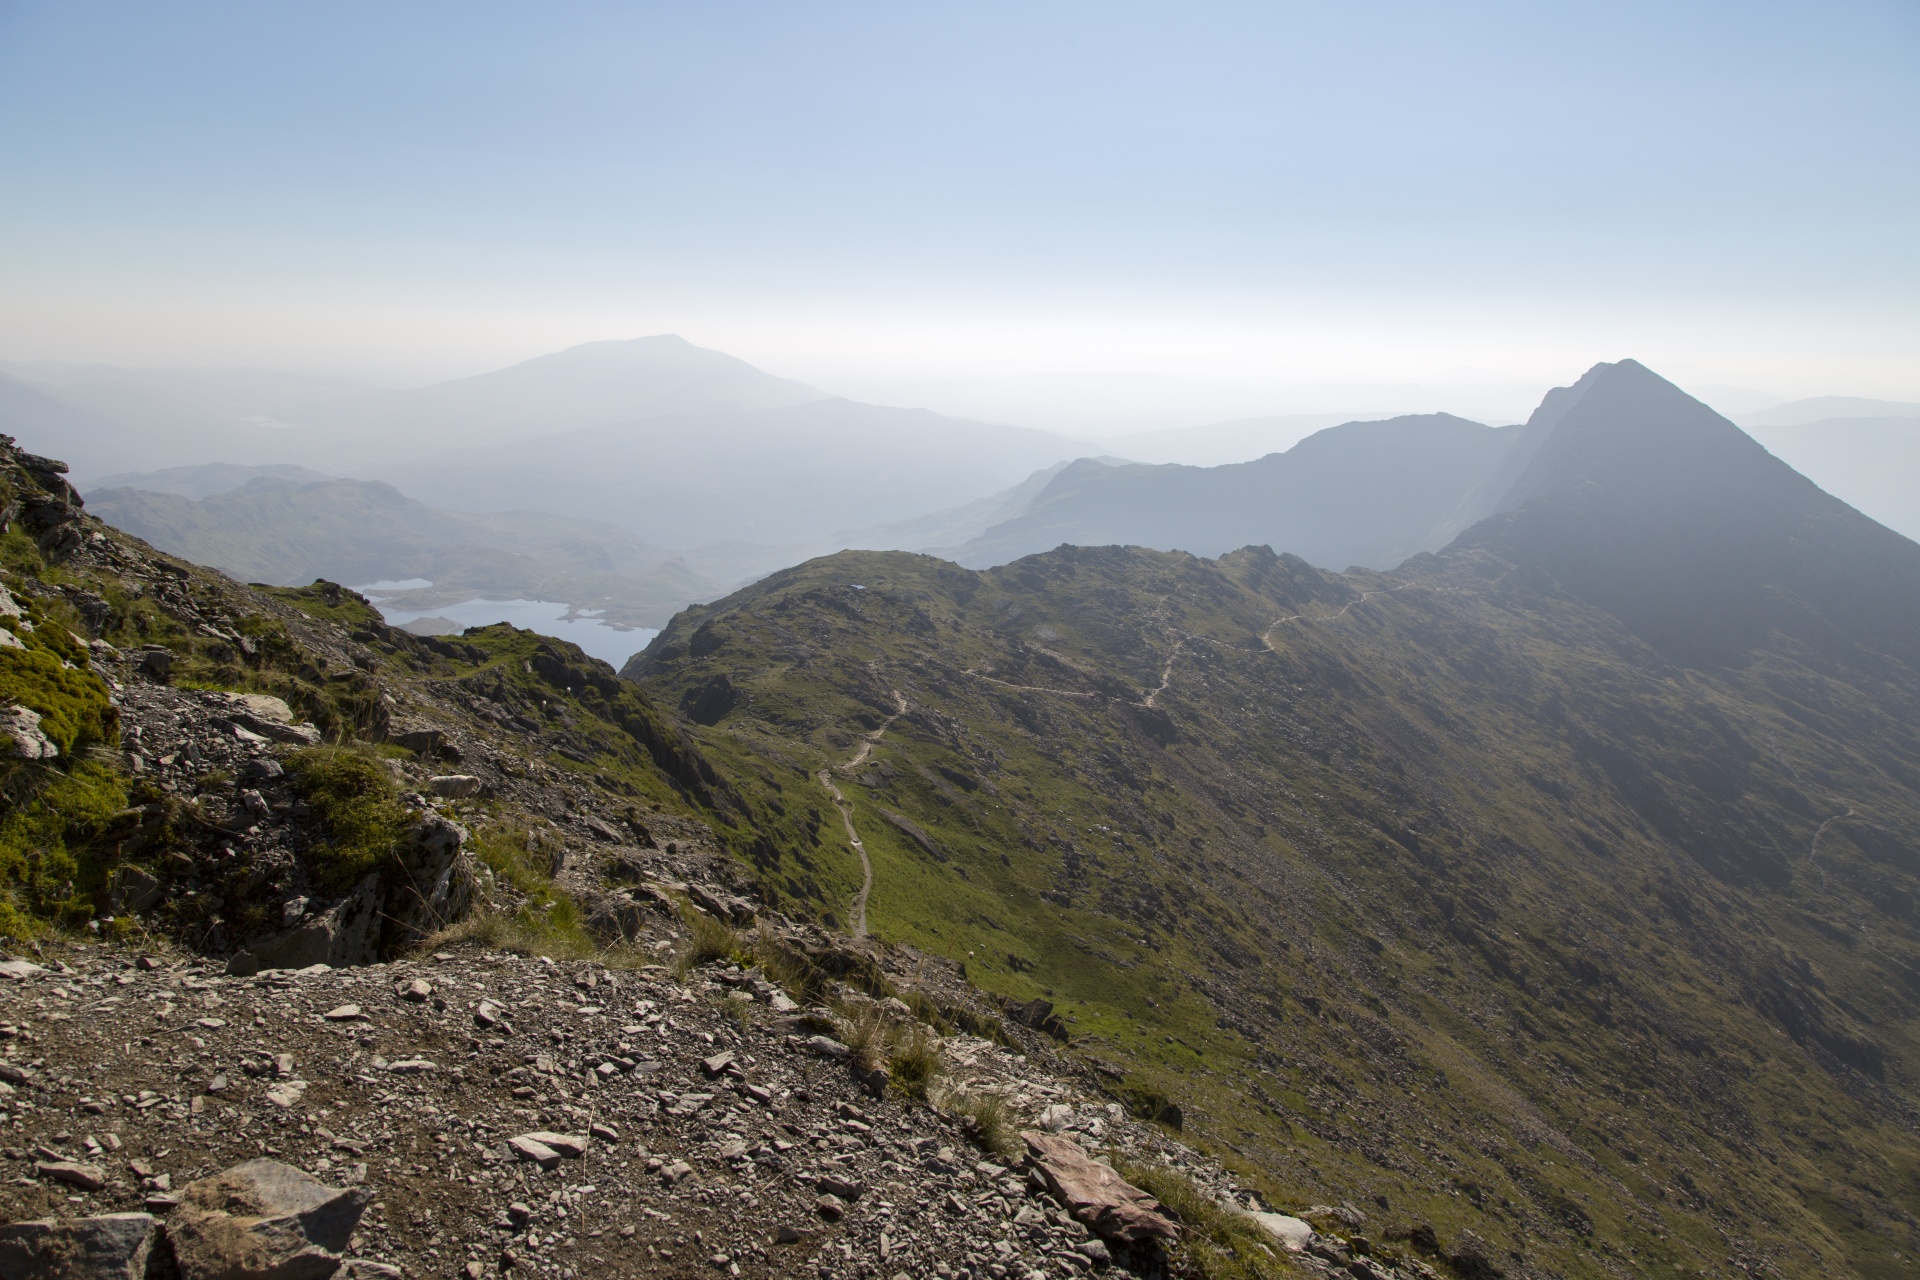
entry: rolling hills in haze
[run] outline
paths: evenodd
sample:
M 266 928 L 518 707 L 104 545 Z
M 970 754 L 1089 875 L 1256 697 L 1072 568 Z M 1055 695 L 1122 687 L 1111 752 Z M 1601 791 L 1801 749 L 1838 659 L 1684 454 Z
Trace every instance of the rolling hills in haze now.
M 1135 547 L 1061 548 L 981 571 L 906 553 L 848 552 L 800 565 L 676 619 L 624 673 L 687 718 L 700 749 L 757 804 L 828 817 L 842 804 L 860 849 L 829 819 L 810 838 L 772 838 L 752 855 L 769 896 L 964 962 L 969 979 L 1012 1000 L 1047 999 L 1074 1051 L 1148 1114 L 1167 1106 L 1278 1200 L 1361 1205 L 1377 1238 L 1404 1239 L 1417 1223 L 1483 1235 L 1507 1275 L 1907 1276 L 1920 1238 L 1920 549 L 1801 478 L 1712 411 L 1629 360 L 1552 392 L 1477 490 L 1489 513 L 1435 553 L 1342 575 L 1255 547 L 1211 559 Z
M 301 586 L 320 578 L 357 583 L 427 579 L 432 586 L 392 597 L 393 606 L 435 609 L 472 598 L 549 600 L 603 613 L 608 622 L 625 626 L 659 626 L 679 608 L 720 590 L 673 552 L 648 545 L 617 527 L 537 512 L 509 511 L 483 517 L 435 510 L 379 482 L 322 478 L 313 482 L 261 475 L 242 485 L 199 498 L 129 487 L 90 490 L 86 495 L 92 513 L 168 552 L 216 567 L 244 581 Z M 189 474 L 175 479 L 184 488 L 214 483 Z
M 986 567 L 1059 545 L 1138 545 L 1215 556 L 1242 546 L 1265 545 L 1335 569 L 1357 564 L 1386 568 L 1420 551 L 1437 549 L 1476 516 L 1461 508 L 1488 481 L 1521 434 L 1517 428 L 1496 429 L 1441 413 L 1346 424 L 1318 431 L 1288 450 L 1248 462 L 1208 468 L 1078 461 L 1059 474 L 1016 515 L 955 548 L 953 558 L 969 566 Z

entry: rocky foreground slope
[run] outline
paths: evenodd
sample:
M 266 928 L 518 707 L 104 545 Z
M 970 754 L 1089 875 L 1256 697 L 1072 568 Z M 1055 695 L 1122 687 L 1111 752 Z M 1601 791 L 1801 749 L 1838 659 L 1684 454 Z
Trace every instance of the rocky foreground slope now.
M 1022 1047 L 955 1033 L 938 1041 L 937 1106 L 876 1081 L 861 1065 L 862 1020 L 912 1025 L 906 1005 L 838 991 L 841 1012 L 799 1010 L 758 972 L 720 961 L 678 976 L 661 966 L 631 971 L 461 947 L 403 962 L 231 976 L 210 962 L 78 949 L 45 965 L 9 961 L 0 1006 L 6 1038 L 3 1211 L 8 1222 L 150 1212 L 164 1230 L 201 1181 L 249 1160 L 289 1164 L 322 1184 L 365 1189 L 366 1209 L 345 1248 L 359 1273 L 456 1276 L 681 1274 L 867 1276 L 1076 1274 L 1116 1266 L 1161 1275 L 1177 1229 L 1147 1208 L 1122 1217 L 1094 1212 L 1041 1171 L 1071 1171 L 1071 1147 L 1177 1173 L 1221 1205 L 1267 1209 L 1211 1163 Z M 1288 1218 L 1306 1273 L 1353 1262 L 1351 1249 Z M 1008 1117 L 982 1127 L 950 1099 L 1003 1098 Z M 1433 1275 L 1422 1263 L 1374 1258 L 1352 1273 Z M 1355 1236 L 1356 1211 L 1343 1207 L 1317 1216 Z M 209 1274 L 206 1257 L 182 1258 L 185 1274 Z M 19 1231 L 0 1228 L 0 1268 Z M 1008 1141 L 1015 1124 L 1034 1127 L 1027 1145 Z
M 750 1274 L 1018 1276 L 1117 1269 L 1138 1274 L 1434 1274 L 1421 1258 L 1471 1274 L 1492 1262 L 1471 1234 L 1372 1242 L 1360 1208 L 1273 1203 L 1116 1097 L 1112 1081 L 1061 1053 L 1045 1001 L 1008 1006 L 938 956 L 806 925 L 775 909 L 807 905 L 754 874 L 779 845 L 789 866 L 832 837 L 821 812 L 765 804 L 752 782 L 724 777 L 645 696 L 569 646 L 499 626 L 450 642 L 391 631 L 349 591 L 254 589 L 164 556 L 88 517 L 57 465 L 0 441 L 0 694 L 7 702 L 0 854 L 7 950 L 0 983 L 0 1275 L 247 1275 Z

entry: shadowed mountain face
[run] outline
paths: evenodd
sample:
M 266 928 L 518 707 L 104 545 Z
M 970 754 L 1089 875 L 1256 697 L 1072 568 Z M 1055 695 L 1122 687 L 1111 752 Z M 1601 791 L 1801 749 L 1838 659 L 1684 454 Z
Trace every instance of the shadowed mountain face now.
M 1508 1275 L 1889 1275 L 1920 1237 L 1920 664 L 1906 620 L 1920 615 L 1920 551 L 1795 476 L 1725 421 L 1630 361 L 1553 394 L 1476 492 L 1495 512 L 1445 548 L 1388 572 L 1332 573 L 1256 548 L 1209 560 L 1132 548 L 1062 548 L 982 572 L 903 553 L 844 553 L 790 569 L 673 623 L 625 673 L 705 726 L 693 730 L 717 765 L 790 812 L 833 812 L 814 771 L 831 768 L 871 867 L 870 927 L 965 963 L 972 981 L 1013 999 L 1050 999 L 1079 1052 L 1124 1096 L 1178 1102 L 1190 1131 L 1237 1153 L 1256 1182 L 1293 1201 L 1365 1204 L 1387 1238 L 1419 1221 L 1484 1235 Z M 755 855 L 768 891 L 849 918 L 862 859 L 824 822 L 809 841 L 771 841 Z
M 1444 413 L 1347 424 L 1319 431 L 1289 450 L 1250 462 L 1213 467 L 1110 465 L 1083 459 L 1060 474 L 1016 517 L 987 530 L 958 549 L 955 559 L 980 568 L 1060 545 L 1134 544 L 1214 556 L 1244 545 L 1267 545 L 1336 569 L 1356 564 L 1385 568 L 1423 550 L 1435 550 L 1457 532 L 1458 507 L 1486 480 L 1518 438 L 1517 429 L 1493 429 Z
M 1515 454 L 1526 465 L 1499 505 L 1504 514 L 1462 538 L 1462 547 L 1486 546 L 1620 618 L 1635 633 L 1680 662 L 1731 663 L 1774 631 L 1829 658 L 1867 646 L 1912 661 L 1920 645 L 1920 548 L 1819 489 L 1721 416 L 1633 361 L 1598 366 L 1572 387 L 1554 391 L 1529 422 Z

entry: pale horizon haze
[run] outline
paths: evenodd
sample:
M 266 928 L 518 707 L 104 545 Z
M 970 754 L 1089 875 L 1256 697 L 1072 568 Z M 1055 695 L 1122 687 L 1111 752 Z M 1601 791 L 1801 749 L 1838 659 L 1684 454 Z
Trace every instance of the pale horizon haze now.
M 1913 228 L 1920 173 L 1920 10 L 1910 3 L 965 5 L 46 4 L 0 2 L 0 359 L 335 370 L 401 385 L 472 374 L 585 341 L 669 332 L 832 391 L 1071 429 L 1128 429 L 1265 412 L 1432 406 L 1509 417 L 1595 361 L 1634 356 L 1684 384 L 1721 388 L 1730 411 L 1817 393 L 1920 399 L 1920 259 Z

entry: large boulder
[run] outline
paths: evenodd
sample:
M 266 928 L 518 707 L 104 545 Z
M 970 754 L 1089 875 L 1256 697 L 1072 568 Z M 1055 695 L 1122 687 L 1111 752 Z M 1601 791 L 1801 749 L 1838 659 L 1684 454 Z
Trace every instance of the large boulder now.
M 256 1158 L 186 1186 L 168 1222 L 168 1233 L 183 1280 L 326 1280 L 340 1267 L 349 1240 L 372 1193 L 363 1188 L 330 1188 L 288 1164 Z
M 337 968 L 374 963 L 379 957 L 382 906 L 379 875 L 371 875 L 361 880 L 341 902 L 297 927 L 249 946 L 249 950 L 261 968 L 297 969 L 323 963 Z
M 153 1242 L 156 1219 L 147 1213 L 119 1213 L 86 1218 L 33 1220 L 0 1226 L 0 1280 L 143 1280 Z
M 1022 1135 L 1033 1168 L 1043 1177 L 1051 1193 L 1074 1218 L 1105 1239 L 1130 1244 L 1177 1240 L 1178 1227 L 1162 1213 L 1159 1201 L 1128 1183 L 1109 1166 L 1092 1158 L 1073 1140 L 1054 1134 L 1026 1130 Z
M 399 868 L 390 874 L 387 898 L 388 929 L 385 945 L 390 948 L 415 942 L 465 917 L 471 908 L 475 885 L 473 859 L 464 850 L 469 833 L 460 825 L 433 813 L 427 813 L 411 828 L 402 844 Z

